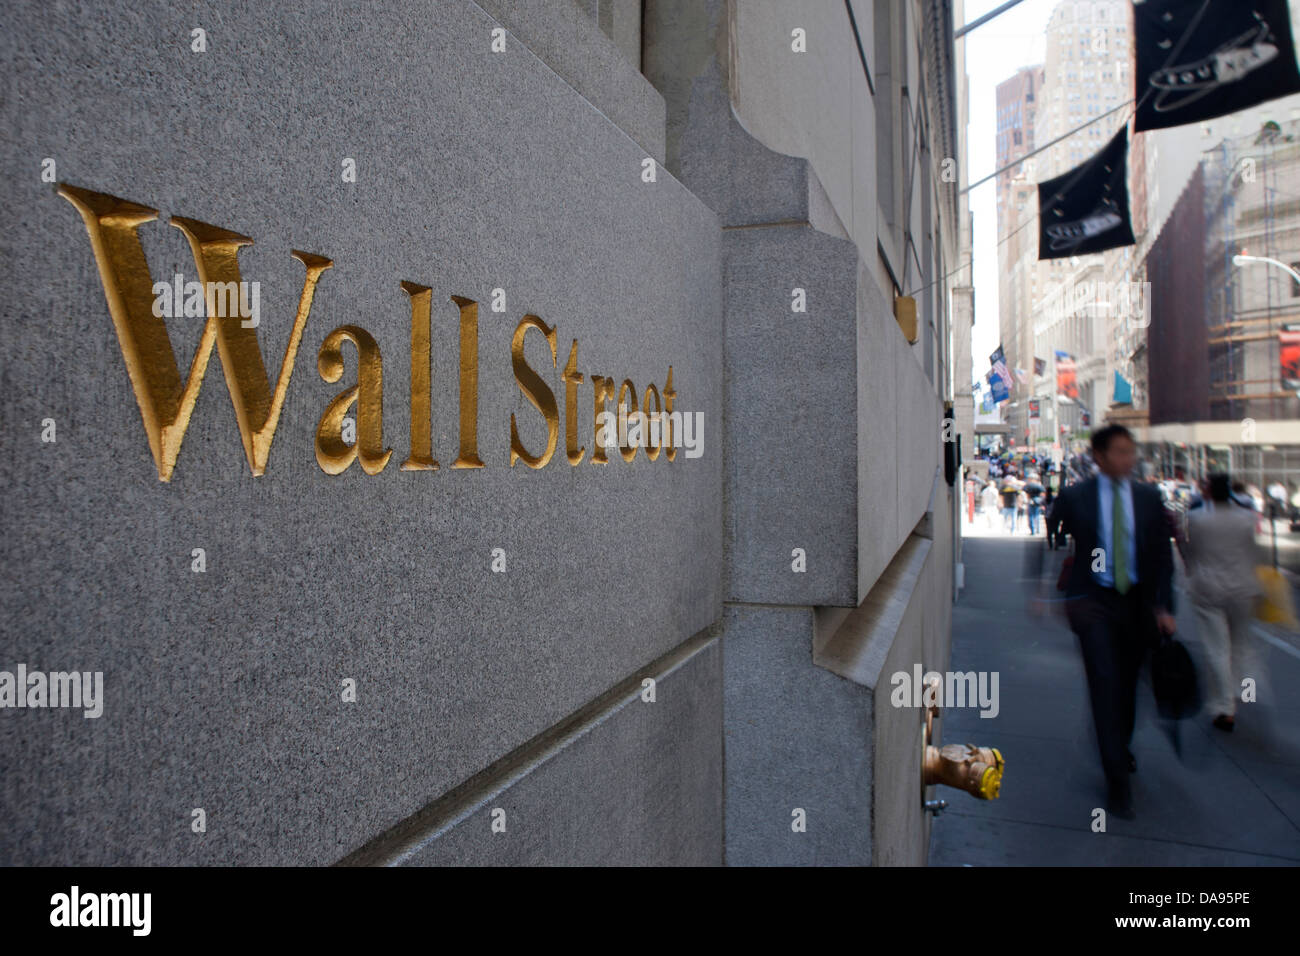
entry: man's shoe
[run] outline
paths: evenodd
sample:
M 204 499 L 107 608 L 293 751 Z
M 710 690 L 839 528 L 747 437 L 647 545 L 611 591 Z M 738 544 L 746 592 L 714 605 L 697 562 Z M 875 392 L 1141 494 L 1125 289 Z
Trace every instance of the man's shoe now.
M 1220 714 L 1213 721 L 1213 726 L 1225 732 L 1232 732 L 1236 723 L 1232 716 Z
M 1131 800 L 1127 799 L 1111 799 L 1107 805 L 1107 813 L 1112 816 L 1122 819 L 1129 820 L 1134 820 L 1136 816 Z
M 1135 815 L 1133 808 L 1131 788 L 1126 777 L 1122 780 L 1117 780 L 1108 783 L 1107 792 L 1107 812 L 1121 819 L 1134 819 Z

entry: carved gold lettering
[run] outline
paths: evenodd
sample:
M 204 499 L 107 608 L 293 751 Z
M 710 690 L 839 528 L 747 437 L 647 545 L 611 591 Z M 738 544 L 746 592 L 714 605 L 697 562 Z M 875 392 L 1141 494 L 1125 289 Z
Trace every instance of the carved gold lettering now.
M 554 327 L 548 327 L 538 316 L 529 314 L 524 316 L 514 332 L 511 349 L 512 366 L 518 386 L 525 396 L 544 416 L 548 433 L 546 451 L 540 456 L 530 455 L 524 447 L 518 435 L 515 414 L 510 415 L 511 430 L 510 463 L 512 468 L 520 458 L 532 469 L 540 469 L 549 462 L 557 445 L 559 424 L 556 400 L 553 392 L 539 374 L 527 364 L 523 346 L 526 333 L 529 328 L 541 330 L 547 341 L 552 356 L 553 368 L 557 363 L 556 332 Z
M 375 475 L 383 470 L 392 455 L 391 449 L 383 449 L 382 422 L 382 360 L 378 345 L 369 333 L 356 325 L 345 325 L 331 331 L 323 342 L 318 355 L 318 372 L 327 383 L 338 382 L 344 370 L 342 347 L 344 341 L 352 342 L 358 353 L 357 383 L 331 401 L 318 425 L 315 442 L 316 459 L 322 470 L 331 475 L 342 474 L 356 458 L 367 475 Z M 356 407 L 356 441 L 350 445 L 342 439 L 342 421 L 354 403 Z
M 431 288 L 403 280 L 401 287 L 410 296 L 411 305 L 410 438 L 411 450 L 408 459 L 399 467 L 404 471 L 438 470 L 439 464 L 432 455 L 431 382 Z
M 320 276 L 334 264 L 329 258 L 296 250 L 291 253 L 307 270 L 277 379 L 271 384 L 256 335 L 257 290 L 254 282 L 251 313 L 238 261 L 239 249 L 254 244 L 251 238 L 215 225 L 177 216 L 168 221 L 186 237 L 200 281 L 185 283 L 180 276 L 154 284 L 139 235 L 139 227 L 158 218 L 158 210 L 103 193 L 61 184 L 57 192 L 77 209 L 86 228 L 111 316 L 160 481 L 170 481 L 214 347 L 219 356 L 248 464 L 254 477 L 264 474 Z M 323 381 L 337 383 L 344 373 L 343 344 L 350 341 L 357 353 L 357 382 L 330 401 L 315 430 L 315 454 L 322 471 L 339 476 L 357 460 L 368 476 L 382 473 L 393 453 L 383 443 L 383 370 L 379 343 L 359 325 L 343 325 L 328 333 L 321 345 L 316 362 Z M 680 418 L 671 365 L 662 394 L 654 383 L 646 385 L 640 410 L 634 382 L 593 375 L 593 465 L 608 465 L 607 447 L 616 444 L 624 461 L 631 463 L 644 445 L 647 459 L 675 461 Z M 432 392 L 432 289 L 414 282 L 399 283 L 410 300 L 410 452 L 402 471 L 434 471 L 441 467 L 433 455 Z M 511 359 L 516 385 L 546 422 L 546 449 L 536 456 L 523 445 L 515 413 L 510 416 L 510 467 L 521 460 L 533 470 L 551 462 L 559 441 L 558 397 L 544 376 L 527 363 L 524 347 L 529 329 L 540 330 L 549 346 L 553 369 L 558 369 L 557 330 L 533 314 L 525 314 L 512 335 Z M 452 468 L 483 468 L 478 447 L 478 302 L 454 294 L 449 298 L 459 309 L 459 451 Z M 587 452 L 578 437 L 579 387 L 586 379 L 577 369 L 578 341 L 574 338 L 563 372 L 565 411 L 565 454 L 572 467 L 581 464 Z M 164 318 L 188 315 L 207 316 L 186 378 L 182 380 Z
M 292 254 L 307 267 L 304 285 L 274 391 L 270 387 L 255 330 L 243 326 L 238 310 L 223 317 L 211 308 L 184 384 L 163 319 L 153 314 L 153 284 L 138 233 L 140 225 L 157 219 L 158 210 L 106 194 L 61 184 L 57 191 L 79 211 L 86 226 L 111 315 L 161 482 L 170 480 L 214 345 L 218 350 L 249 466 L 254 476 L 263 476 L 319 276 L 333 264 L 328 258 L 295 250 Z M 214 288 L 208 283 L 241 283 L 236 251 L 254 242 L 251 238 L 194 220 L 174 216 L 169 222 L 188 238 L 203 289 Z
M 659 392 L 655 384 L 652 383 L 646 386 L 643 396 L 643 412 L 645 416 L 646 442 L 645 453 L 649 461 L 656 461 L 660 454 L 662 446 L 662 440 L 660 436 L 662 405 Z M 650 414 L 650 401 L 652 394 L 654 398 L 655 412 Z
M 669 367 L 664 393 L 666 426 L 664 442 L 666 447 L 664 452 L 666 459 L 670 462 L 675 461 L 677 450 L 674 440 L 673 426 L 671 416 L 677 392 L 673 388 L 673 381 L 672 366 Z
M 585 377 L 576 370 L 578 343 L 576 339 L 572 343 L 570 354 L 563 375 L 565 386 L 565 402 L 566 456 L 572 466 L 578 466 L 584 458 L 585 448 L 578 446 L 577 431 L 577 387 L 583 383 Z
M 614 383 L 612 379 L 594 375 L 591 378 L 594 393 L 593 446 L 591 463 L 595 465 L 608 465 L 604 422 L 601 417 L 607 412 L 606 402 L 614 397 L 615 393 Z
M 618 391 L 617 405 L 620 431 L 624 431 L 620 438 L 620 454 L 625 462 L 631 462 L 635 459 L 637 452 L 637 443 L 629 438 L 631 419 L 634 414 L 638 412 L 637 397 L 634 384 L 629 380 L 624 380 Z M 630 395 L 630 402 L 625 402 L 625 395 Z
M 460 453 L 452 468 L 482 468 L 484 464 L 478 455 L 477 434 L 478 354 L 477 303 L 473 300 L 454 295 L 450 297 L 460 308 L 460 362 L 459 397 Z

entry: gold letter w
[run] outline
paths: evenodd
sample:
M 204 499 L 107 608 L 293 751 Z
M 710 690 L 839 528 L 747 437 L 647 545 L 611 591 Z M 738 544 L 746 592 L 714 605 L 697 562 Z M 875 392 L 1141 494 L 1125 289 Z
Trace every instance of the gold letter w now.
M 250 238 L 196 220 L 174 217 L 169 222 L 187 236 L 208 303 L 208 315 L 187 379 L 183 385 L 164 321 L 153 313 L 153 284 L 138 233 L 139 226 L 156 219 L 159 211 L 116 197 L 62 184 L 57 192 L 76 207 L 85 222 L 112 318 L 161 481 L 169 482 L 215 343 L 217 347 L 252 475 L 263 475 L 318 279 L 333 263 L 328 258 L 295 250 L 292 255 L 306 266 L 306 278 L 274 393 L 270 388 L 255 330 L 244 326 L 238 311 L 221 318 L 213 307 L 212 283 L 235 282 L 226 288 L 241 288 L 237 248 L 254 243 Z

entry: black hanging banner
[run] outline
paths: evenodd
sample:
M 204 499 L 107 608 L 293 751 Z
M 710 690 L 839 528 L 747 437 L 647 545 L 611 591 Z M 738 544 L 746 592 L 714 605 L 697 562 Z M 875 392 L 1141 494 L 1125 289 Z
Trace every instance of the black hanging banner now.
M 1300 91 L 1300 72 L 1297 68 L 1287 0 L 1148 0 L 1134 6 L 1136 58 L 1135 97 L 1138 104 L 1134 131 L 1172 127 L 1213 118 Z
M 1100 152 L 1089 159 L 1084 165 L 1038 185 L 1040 238 L 1039 260 L 1082 255 L 1134 244 L 1126 182 L 1128 143 L 1126 125 Z

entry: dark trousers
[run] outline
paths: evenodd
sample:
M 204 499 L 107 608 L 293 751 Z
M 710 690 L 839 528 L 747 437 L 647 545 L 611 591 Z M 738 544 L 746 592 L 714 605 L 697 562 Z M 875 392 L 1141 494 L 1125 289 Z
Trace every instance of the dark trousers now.
M 1130 799 L 1129 748 L 1134 728 L 1137 684 L 1140 668 L 1153 633 L 1154 615 L 1135 589 L 1123 595 L 1112 589 L 1093 586 L 1088 594 L 1070 600 L 1066 605 L 1070 625 L 1077 637 L 1084 662 L 1096 735 L 1111 800 L 1123 803 Z

